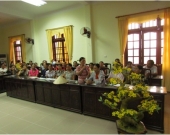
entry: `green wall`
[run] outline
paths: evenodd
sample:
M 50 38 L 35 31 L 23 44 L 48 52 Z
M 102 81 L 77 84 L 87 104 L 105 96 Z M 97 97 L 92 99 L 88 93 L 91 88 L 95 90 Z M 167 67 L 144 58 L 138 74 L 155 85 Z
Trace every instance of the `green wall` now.
M 53 13 L 49 15 L 26 22 L 23 22 L 6 27 L 0 30 L 0 42 L 1 46 L 0 53 L 8 53 L 9 48 L 8 45 L 8 37 L 17 35 L 24 34 L 28 37 L 34 38 L 35 42 L 35 45 L 26 44 L 26 54 L 27 62 L 32 59 L 35 63 L 36 62 L 40 63 L 44 59 L 49 61 L 48 48 L 46 34 L 46 29 L 50 29 L 64 26 L 73 25 L 73 60 L 78 60 L 82 56 L 86 57 L 87 63 L 92 62 L 97 62 L 102 61 L 111 63 L 116 58 L 120 58 L 119 38 L 118 31 L 118 25 L 116 16 L 120 16 L 123 15 L 136 13 L 141 12 L 168 7 L 170 7 L 170 2 L 167 1 L 163 2 L 157 1 L 149 2 L 145 1 L 137 2 L 136 1 L 130 2 L 125 2 L 119 1 L 121 2 L 111 1 L 105 2 L 99 1 L 101 2 L 94 2 L 90 5 L 84 5 L 70 9 L 58 12 Z M 90 39 L 81 35 L 79 30 L 83 27 L 90 27 L 92 35 Z

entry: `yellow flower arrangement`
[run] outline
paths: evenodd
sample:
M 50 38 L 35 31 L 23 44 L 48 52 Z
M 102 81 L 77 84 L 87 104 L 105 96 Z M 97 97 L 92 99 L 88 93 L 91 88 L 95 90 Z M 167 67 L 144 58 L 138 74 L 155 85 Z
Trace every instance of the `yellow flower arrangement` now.
M 100 97 L 99 101 L 113 110 L 112 115 L 123 121 L 124 125 L 132 126 L 134 127 L 138 125 L 141 120 L 142 120 L 144 115 L 144 114 L 142 113 L 147 112 L 152 115 L 154 112 L 160 110 L 160 108 L 156 100 L 154 100 L 153 96 L 147 91 L 147 87 L 142 84 L 139 84 L 131 88 L 123 86 L 118 87 L 118 89 L 116 92 L 112 91 L 109 93 L 105 93 Z M 134 103 L 134 107 L 133 105 Z
M 145 85 L 140 74 L 132 73 L 128 68 L 125 70 L 130 72 L 127 72 L 127 73 L 129 80 L 135 82 L 134 85 L 136 86 L 127 87 L 124 85 L 120 85 L 120 87 L 118 87 L 117 91 L 112 91 L 109 93 L 105 93 L 100 97 L 99 101 L 113 110 L 112 115 L 113 116 L 114 116 L 121 120 L 122 125 L 126 130 L 127 126 L 130 130 L 129 126 L 130 127 L 137 127 L 140 122 L 143 118 L 144 116 L 144 112 L 148 112 L 151 115 L 155 112 L 159 110 L 160 110 L 160 108 L 156 100 L 155 101 L 153 97 L 148 91 L 148 87 L 146 86 Z M 115 68 L 114 66 L 113 71 L 115 73 L 121 73 L 124 69 L 119 67 L 122 67 L 118 64 L 120 63 L 114 63 Z M 110 81 L 111 84 L 115 84 L 120 83 L 125 84 L 118 79 L 115 79 L 111 78 Z

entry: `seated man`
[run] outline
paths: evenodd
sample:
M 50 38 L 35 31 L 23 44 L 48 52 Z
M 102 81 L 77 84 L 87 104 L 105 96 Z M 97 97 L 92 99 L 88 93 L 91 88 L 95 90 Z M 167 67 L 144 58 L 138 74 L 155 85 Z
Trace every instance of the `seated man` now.
M 149 70 L 146 70 L 145 73 L 145 77 L 147 77 L 147 79 L 150 75 L 152 76 L 150 77 L 154 77 L 158 75 L 158 71 L 156 66 L 154 65 L 154 61 L 152 60 L 148 60 L 146 65 L 144 67 L 145 69 L 150 69 L 151 70 L 151 75 L 150 73 Z

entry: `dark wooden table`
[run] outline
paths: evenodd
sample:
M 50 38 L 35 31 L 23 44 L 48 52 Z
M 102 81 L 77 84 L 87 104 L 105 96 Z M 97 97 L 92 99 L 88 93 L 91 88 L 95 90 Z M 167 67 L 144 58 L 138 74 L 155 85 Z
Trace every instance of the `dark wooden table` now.
M 100 102 L 98 100 L 101 95 L 105 92 L 116 91 L 118 87 L 112 86 L 103 86 L 72 84 L 67 84 L 55 85 L 54 86 L 53 81 L 42 80 L 38 79 L 30 79 L 27 77 L 10 76 L 6 76 L 5 78 L 4 76 L 6 86 L 7 94 L 8 96 L 21 99 L 38 103 L 58 108 L 60 108 L 92 116 L 110 120 L 115 121 L 117 120 L 116 117 L 111 116 L 112 110 L 104 105 Z M 152 94 L 157 101 L 159 105 L 162 109 L 157 112 L 159 113 L 155 112 L 152 116 L 148 114 L 145 114 L 145 116 L 143 120 L 142 120 L 147 128 L 162 132 L 164 132 L 164 99 L 165 95 L 167 92 L 165 87 L 151 86 L 149 88 L 148 86 L 148 91 Z
M 0 93 L 6 92 L 5 84 L 4 79 L 5 76 L 9 76 L 10 74 L 5 73 L 1 74 L 0 72 Z
M 152 86 L 162 86 L 162 84 L 163 76 L 161 75 L 157 75 L 157 76 L 150 79 L 150 82 Z

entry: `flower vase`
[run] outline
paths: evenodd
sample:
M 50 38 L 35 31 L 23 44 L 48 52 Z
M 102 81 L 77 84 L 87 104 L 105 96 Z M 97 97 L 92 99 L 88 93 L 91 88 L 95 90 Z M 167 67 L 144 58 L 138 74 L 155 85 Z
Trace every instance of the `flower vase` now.
M 134 126 L 135 125 L 130 125 L 122 120 L 120 119 L 116 121 L 116 123 L 118 134 L 146 134 L 147 132 L 145 125 L 141 121 L 139 122 Z

